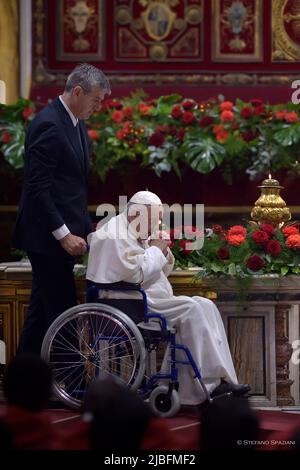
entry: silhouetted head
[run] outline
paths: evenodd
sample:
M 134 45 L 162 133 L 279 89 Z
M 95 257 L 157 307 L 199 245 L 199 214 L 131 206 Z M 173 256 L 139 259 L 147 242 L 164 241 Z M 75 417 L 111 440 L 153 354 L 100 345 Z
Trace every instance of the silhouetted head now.
M 90 446 L 93 450 L 137 450 L 139 449 L 149 421 L 152 415 L 149 408 L 137 394 L 112 378 L 106 378 L 95 381 L 91 386 L 87 393 L 83 407 L 84 419 L 90 422 L 90 430 L 89 434 Z
M 13 359 L 6 369 L 4 376 L 4 394 L 9 404 L 18 406 L 30 411 L 38 411 L 46 407 L 51 394 L 52 382 L 52 373 L 50 368 L 46 362 L 38 356 L 29 354 L 19 355 Z
M 249 403 L 245 398 L 231 397 L 217 399 L 203 411 L 201 422 L 201 449 L 207 450 L 220 449 L 254 449 L 254 445 L 249 444 L 249 441 L 256 441 L 258 434 L 258 419 L 256 413 L 250 407 Z

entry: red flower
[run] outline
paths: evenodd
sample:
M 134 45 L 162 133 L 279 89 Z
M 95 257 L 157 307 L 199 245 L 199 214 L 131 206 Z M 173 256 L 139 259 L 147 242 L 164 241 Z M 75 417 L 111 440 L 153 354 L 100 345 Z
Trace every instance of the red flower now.
M 23 109 L 22 113 L 22 117 L 25 119 L 29 119 L 30 115 L 31 117 L 33 113 L 33 108 L 31 107 L 27 107 Z
M 182 116 L 183 121 L 187 124 L 189 124 L 195 121 L 195 116 L 192 112 L 188 111 L 185 111 Z
M 129 117 L 131 117 L 133 113 L 133 108 L 128 106 L 129 107 L 124 108 L 123 110 L 124 116 Z
M 261 225 L 260 223 L 260 229 L 267 233 L 270 237 L 275 235 L 275 229 L 273 225 L 271 224 L 262 223 Z
M 299 229 L 294 226 L 289 226 L 282 228 L 282 232 L 285 237 L 289 237 L 290 235 L 294 235 L 299 234 Z
M 196 227 L 192 226 L 184 226 L 184 236 L 190 240 L 195 238 L 196 239 L 200 238 L 202 234 Z
M 282 250 L 282 248 L 280 242 L 276 240 L 271 240 L 267 242 L 266 248 L 267 252 L 272 256 L 275 257 L 281 254 Z
M 222 227 L 222 226 L 218 224 L 214 224 L 212 228 L 214 233 L 218 234 L 222 233 L 223 228 Z
M 236 226 L 233 226 L 229 229 L 228 234 L 229 236 L 234 235 L 243 235 L 241 236 L 246 237 L 247 233 L 247 231 L 245 227 L 237 225 L 234 225 Z
M 123 120 L 124 116 L 124 113 L 122 111 L 116 110 L 114 112 L 113 110 L 111 117 L 114 122 L 119 123 Z
M 258 244 L 265 244 L 269 239 L 269 234 L 266 232 L 262 230 L 255 230 L 252 234 L 252 239 Z
M 183 141 L 183 140 L 185 136 L 186 130 L 182 128 L 180 129 L 179 129 L 176 135 L 176 136 L 179 141 Z
M 180 117 L 182 115 L 182 111 L 180 106 L 178 105 L 174 106 L 173 107 L 171 113 L 172 117 L 176 119 Z
M 122 103 L 116 100 L 110 100 L 109 105 L 109 107 L 114 108 L 117 110 L 123 109 L 121 108 L 123 107 Z
M 251 99 L 250 102 L 253 106 L 261 106 L 263 103 L 264 102 L 260 99 Z
M 139 110 L 142 115 L 149 116 L 151 114 L 150 111 L 152 109 L 151 106 L 149 106 L 144 103 L 140 103 L 138 106 Z
M 184 109 L 185 110 L 189 110 L 194 108 L 195 106 L 195 102 L 190 100 L 187 100 L 182 102 L 182 106 Z
M 274 112 L 274 115 L 277 120 L 284 120 L 287 112 L 286 110 L 278 110 Z
M 149 139 L 149 145 L 157 147 L 159 147 L 163 145 L 165 139 L 163 134 L 159 132 L 156 132 L 152 134 Z
M 288 112 L 285 114 L 285 118 L 286 122 L 293 123 L 298 121 L 298 116 L 296 112 Z
M 224 130 L 223 131 L 219 131 L 216 135 L 216 140 L 221 143 L 225 143 L 229 137 L 230 133 L 228 131 Z
M 180 242 L 178 244 L 184 254 L 188 254 L 193 250 L 190 250 L 186 249 L 186 245 L 187 243 L 191 243 L 191 241 L 185 240 L 180 240 Z
M 265 263 L 263 259 L 259 256 L 257 255 L 254 255 L 250 256 L 247 262 L 247 267 L 252 271 L 258 271 L 262 269 L 264 267 Z
M 262 106 L 257 106 L 254 110 L 254 114 L 258 116 L 262 115 L 266 113 L 266 109 L 264 105 L 260 105 Z
M 120 140 L 122 140 L 126 137 L 127 133 L 125 129 L 119 129 L 116 134 L 116 138 Z
M 230 235 L 228 233 L 227 238 L 229 244 L 234 246 L 238 246 L 244 243 L 246 239 L 243 235 L 239 234 L 236 234 Z
M 217 256 L 220 258 L 218 259 L 224 260 L 229 259 L 229 250 L 225 247 L 218 249 Z
M 244 119 L 248 119 L 252 116 L 253 112 L 253 109 L 251 107 L 247 106 L 245 107 L 241 110 L 241 115 Z
M 211 116 L 204 116 L 203 118 L 198 121 L 199 125 L 204 128 L 209 126 L 215 123 L 215 119 Z
M 230 101 L 225 101 L 220 104 L 220 110 L 223 111 L 231 111 L 233 107 L 233 103 Z
M 244 131 L 246 132 L 241 133 L 241 135 L 243 139 L 245 142 L 249 142 L 255 139 L 256 137 L 256 136 L 253 132 L 249 131 Z
M 99 140 L 100 136 L 100 135 L 99 131 L 97 131 L 93 129 L 89 129 L 88 132 L 88 136 L 89 136 L 91 140 Z
M 224 110 L 221 114 L 221 116 L 220 117 L 223 122 L 233 122 L 234 120 L 234 114 L 233 112 L 228 110 Z
M 3 133 L 1 137 L 1 141 L 6 144 L 7 143 L 9 143 L 12 139 L 12 135 L 8 132 L 7 131 Z
M 286 246 L 291 249 L 293 249 L 295 250 L 300 248 L 300 233 L 288 236 L 287 240 L 286 241 Z

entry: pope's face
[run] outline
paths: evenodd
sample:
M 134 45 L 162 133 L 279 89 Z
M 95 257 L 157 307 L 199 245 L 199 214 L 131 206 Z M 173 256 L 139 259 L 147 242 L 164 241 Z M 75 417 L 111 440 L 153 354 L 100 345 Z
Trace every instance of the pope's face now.
M 76 109 L 76 116 L 80 119 L 87 119 L 95 112 L 100 112 L 102 102 L 105 96 L 105 92 L 102 88 L 98 87 L 94 87 L 89 93 L 84 93 L 84 90 L 80 86 L 76 86 L 72 92 L 74 96 L 75 103 Z
M 134 205 L 129 208 L 128 212 L 129 220 L 131 224 L 132 229 L 137 233 L 138 238 L 145 240 L 149 238 L 153 233 L 159 229 L 159 224 L 162 219 L 163 215 L 162 206 L 148 205 Z

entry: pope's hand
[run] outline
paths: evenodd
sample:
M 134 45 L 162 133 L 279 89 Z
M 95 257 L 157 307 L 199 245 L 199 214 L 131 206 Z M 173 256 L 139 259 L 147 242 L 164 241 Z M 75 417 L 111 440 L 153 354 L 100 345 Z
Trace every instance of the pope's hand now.
M 167 254 L 167 250 L 168 246 L 170 246 L 171 241 L 167 239 L 159 238 L 157 239 L 152 239 L 149 241 L 149 245 L 158 247 L 163 253 L 165 255 Z
M 65 251 L 66 251 L 72 256 L 76 256 L 83 255 L 87 250 L 87 245 L 84 239 L 70 233 L 69 234 L 60 240 L 59 240 L 61 245 Z

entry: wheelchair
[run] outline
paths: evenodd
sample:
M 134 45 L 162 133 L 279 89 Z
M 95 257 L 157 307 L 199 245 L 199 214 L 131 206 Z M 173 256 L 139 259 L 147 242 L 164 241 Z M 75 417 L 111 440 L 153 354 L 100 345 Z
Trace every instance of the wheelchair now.
M 156 415 L 166 417 L 174 416 L 180 410 L 180 401 L 178 391 L 180 382 L 177 365 L 182 364 L 191 368 L 194 378 L 208 402 L 213 401 L 204 384 L 200 371 L 187 347 L 176 342 L 176 329 L 168 326 L 164 315 L 148 311 L 147 298 L 146 294 L 139 284 L 121 282 L 110 284 L 98 284 L 88 281 L 86 299 L 87 303 L 70 308 L 61 314 L 48 329 L 42 345 L 41 356 L 52 366 L 54 381 L 54 393 L 59 400 L 68 407 L 75 409 L 80 408 L 90 383 L 98 378 L 113 377 L 137 392 L 145 399 L 149 400 L 150 407 Z M 147 373 L 146 364 L 151 354 L 156 352 L 162 343 L 169 348 L 168 372 Z M 138 292 L 139 299 L 99 298 L 100 291 Z M 178 351 L 182 351 L 181 355 L 184 359 L 178 359 Z

